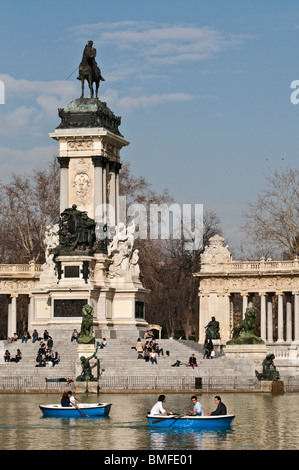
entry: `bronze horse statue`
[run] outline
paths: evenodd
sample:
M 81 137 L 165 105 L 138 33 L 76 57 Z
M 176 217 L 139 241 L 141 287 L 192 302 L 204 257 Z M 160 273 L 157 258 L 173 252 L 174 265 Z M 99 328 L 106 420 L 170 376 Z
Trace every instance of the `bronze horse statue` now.
M 101 72 L 95 60 L 96 54 L 96 50 L 93 46 L 93 41 L 88 41 L 83 52 L 82 60 L 79 66 L 79 74 L 77 79 L 81 81 L 82 91 L 81 98 L 84 99 L 84 84 L 86 79 L 89 85 L 90 93 L 90 98 L 94 98 L 94 93 L 93 84 L 95 83 L 96 87 L 95 90 L 96 98 L 98 98 L 98 92 L 100 81 L 105 81 L 101 74 Z

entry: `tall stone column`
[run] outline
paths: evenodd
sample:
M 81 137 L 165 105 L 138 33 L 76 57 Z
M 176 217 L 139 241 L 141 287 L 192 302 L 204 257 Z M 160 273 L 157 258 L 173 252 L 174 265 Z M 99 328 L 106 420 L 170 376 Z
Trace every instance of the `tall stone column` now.
M 278 337 L 277 342 L 284 342 L 283 333 L 283 296 L 284 294 L 280 292 L 276 293 L 276 294 L 278 298 Z
M 109 193 L 109 221 L 111 226 L 118 225 L 119 219 L 119 178 L 118 176 L 121 165 L 119 162 L 113 161 L 109 161 L 109 172 L 110 176 Z
M 294 292 L 296 293 L 293 293 L 294 297 L 294 341 L 295 341 L 299 342 L 299 294 L 298 292 Z
M 33 316 L 34 300 L 33 296 L 31 294 L 27 297 L 29 297 L 28 310 L 28 330 L 32 329 Z
M 16 294 L 11 294 L 10 299 L 11 299 L 8 308 L 8 329 L 7 336 L 10 337 L 16 332 L 17 332 L 17 299 L 18 295 Z
M 292 310 L 291 295 L 289 294 L 287 294 L 286 311 L 286 341 L 288 342 L 292 342 Z
M 108 160 L 105 156 L 93 156 L 92 160 L 94 167 L 94 185 L 95 189 L 94 196 L 94 211 L 95 209 L 94 219 L 97 221 L 102 221 L 104 222 L 106 214 L 106 186 L 105 182 L 106 176 L 105 170 Z
M 57 157 L 60 167 L 60 213 L 62 213 L 65 209 L 69 207 L 69 184 L 68 182 L 69 178 L 68 174 L 69 170 L 69 162 L 70 158 L 68 157 Z
M 261 299 L 260 316 L 260 336 L 265 342 L 266 338 L 266 294 L 262 292 L 263 293 L 259 293 Z
M 242 317 L 244 320 L 245 316 L 245 313 L 248 306 L 248 293 L 241 293 L 242 298 L 243 302 L 242 307 Z
M 269 342 L 273 342 L 273 320 L 272 313 L 273 315 L 272 302 L 272 294 L 268 294 L 267 309 L 267 339 Z
M 116 177 L 114 169 L 114 163 L 116 162 L 110 161 L 109 164 L 109 199 L 108 204 L 109 202 L 108 214 L 109 222 L 110 226 L 115 226 L 116 224 L 116 194 L 115 190 L 116 186 Z

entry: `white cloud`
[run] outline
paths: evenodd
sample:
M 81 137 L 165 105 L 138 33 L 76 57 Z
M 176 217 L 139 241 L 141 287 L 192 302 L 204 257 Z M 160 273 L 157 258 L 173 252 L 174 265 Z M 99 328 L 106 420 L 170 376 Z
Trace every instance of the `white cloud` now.
M 37 112 L 35 108 L 28 108 L 24 106 L 21 106 L 11 112 L 7 113 L 0 113 L 0 135 L 4 135 L 15 134 L 22 129 L 26 128 Z
M 134 54 L 136 60 L 138 56 L 151 63 L 160 62 L 167 64 L 176 64 L 185 61 L 196 61 L 205 59 L 227 48 L 239 46 L 246 39 L 251 37 L 247 35 L 224 34 L 214 28 L 206 26 L 195 26 L 191 24 L 172 25 L 166 24 L 155 24 L 148 22 L 138 22 L 128 21 L 121 23 L 102 23 L 88 24 L 72 27 L 70 31 L 78 40 L 82 41 L 86 39 L 87 35 L 93 35 L 95 45 L 108 47 L 112 46 L 116 50 L 121 50 L 125 56 L 127 51 Z
M 10 178 L 13 173 L 20 174 L 29 174 L 32 172 L 32 168 L 41 169 L 46 167 L 53 157 L 54 155 L 58 155 L 58 147 L 56 143 L 48 146 L 40 146 L 32 148 L 28 150 L 22 150 L 4 147 L 0 147 L 0 166 L 1 182 L 4 183 L 10 180 Z
M 64 106 L 72 100 L 76 94 L 79 95 L 79 90 L 74 83 L 67 81 L 51 81 L 47 82 L 39 81 L 32 81 L 24 79 L 18 79 L 6 74 L 0 74 L 0 79 L 5 85 L 5 105 L 1 106 L 0 123 L 0 135 L 7 135 L 26 130 L 31 132 L 36 135 L 41 133 L 40 129 L 47 120 L 52 120 L 57 114 L 57 109 Z
M 149 95 L 131 96 L 126 96 L 120 97 L 116 90 L 108 89 L 101 97 L 102 100 L 107 102 L 107 103 L 110 108 L 117 107 L 121 110 L 128 112 L 128 111 L 132 111 L 138 108 L 146 108 L 160 105 L 164 103 L 175 102 L 183 102 L 188 101 L 194 98 L 191 94 L 183 93 L 171 93 L 159 94 L 157 93 Z
M 41 95 L 49 95 L 58 97 L 64 102 L 74 96 L 74 92 L 78 91 L 74 83 L 69 81 L 56 80 L 47 82 L 45 81 L 32 81 L 24 79 L 17 79 L 7 74 L 0 74 L 0 79 L 5 85 L 5 91 L 6 99 L 14 97 L 21 97 L 26 99 Z

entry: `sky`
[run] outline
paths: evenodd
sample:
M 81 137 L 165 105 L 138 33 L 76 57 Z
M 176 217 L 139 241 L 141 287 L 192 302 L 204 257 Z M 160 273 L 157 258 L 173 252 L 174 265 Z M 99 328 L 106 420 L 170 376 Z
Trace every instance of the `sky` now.
M 297 0 L 242 0 L 153 0 L 146 2 L 138 0 L 83 1 L 53 0 L 47 3 L 36 0 L 1 2 L 0 20 L 0 179 L 4 184 L 10 180 L 12 173 L 29 174 L 36 168 L 45 168 L 54 155 L 58 155 L 58 144 L 48 136 L 60 124 L 57 109 L 80 97 L 80 83 L 76 78 L 84 47 L 88 40 L 93 40 L 97 51 L 96 59 L 106 81 L 101 83 L 99 97 L 122 120 L 120 131 L 131 144 L 122 149 L 121 159 L 130 162 L 132 174 L 146 178 L 157 193 L 166 188 L 178 204 L 203 204 L 204 210 L 213 210 L 220 218 L 227 244 L 237 253 L 247 244 L 240 227 L 244 222 L 243 213 L 262 191 L 270 171 L 297 168 L 299 148 L 299 104 L 295 86 L 299 89 L 299 19 L 299 4 Z

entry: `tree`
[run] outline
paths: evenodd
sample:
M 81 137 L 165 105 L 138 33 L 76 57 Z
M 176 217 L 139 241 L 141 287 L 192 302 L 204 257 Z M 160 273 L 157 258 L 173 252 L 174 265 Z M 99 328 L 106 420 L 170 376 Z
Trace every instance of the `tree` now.
M 198 324 L 198 314 L 199 310 L 198 299 L 198 280 L 193 277 L 193 273 L 199 270 L 200 262 L 200 255 L 211 236 L 222 233 L 218 216 L 212 211 L 204 212 L 203 221 L 203 243 L 201 249 L 189 251 L 185 249 L 185 238 L 175 239 L 170 238 L 166 240 L 158 239 L 151 239 L 149 230 L 150 222 L 150 204 L 173 204 L 173 199 L 166 189 L 160 194 L 153 191 L 151 184 L 143 177 L 135 177 L 131 174 L 130 165 L 126 162 L 123 166 L 120 175 L 120 194 L 126 196 L 128 206 L 133 203 L 143 205 L 147 211 L 147 238 L 136 238 L 134 247 L 139 248 L 139 261 L 143 283 L 151 292 L 145 299 L 146 318 L 149 323 L 156 323 L 161 325 L 169 337 L 184 332 L 188 335 L 195 331 Z
M 44 234 L 46 226 L 51 223 L 58 220 L 59 214 L 59 170 L 56 156 L 45 170 L 35 170 L 32 176 L 21 176 L 14 174 L 10 183 L 0 186 L 0 211 L 1 261 L 7 263 L 27 263 L 32 260 L 40 263 L 44 262 Z
M 295 169 L 288 169 L 281 172 L 275 171 L 271 172 L 266 178 L 266 183 L 265 188 L 257 198 L 255 202 L 249 203 L 249 210 L 242 212 L 246 222 L 242 227 L 249 240 L 255 245 L 263 245 L 264 249 L 273 252 L 278 251 L 281 255 L 293 258 L 294 256 L 299 255 L 299 170 Z

